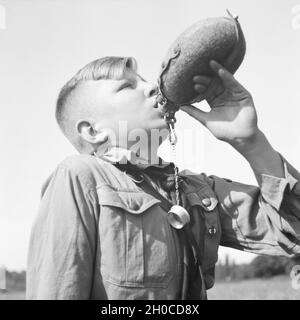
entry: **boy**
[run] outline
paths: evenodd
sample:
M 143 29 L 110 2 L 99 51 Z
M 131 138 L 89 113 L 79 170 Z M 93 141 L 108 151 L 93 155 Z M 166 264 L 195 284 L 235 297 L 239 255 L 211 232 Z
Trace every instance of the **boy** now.
M 156 103 L 157 87 L 148 83 L 138 75 L 134 58 L 107 57 L 92 62 L 79 71 L 62 89 L 57 102 L 56 117 L 59 125 L 65 135 L 81 154 L 63 160 L 44 187 L 39 212 L 32 231 L 28 259 L 27 284 L 27 298 L 32 299 L 205 299 L 205 291 L 213 285 L 218 246 L 222 245 L 256 253 L 292 256 L 300 255 L 300 173 L 275 151 L 257 125 L 257 117 L 252 98 L 249 92 L 239 84 L 231 74 L 216 62 L 211 61 L 210 65 L 221 81 L 213 95 L 206 98 L 212 110 L 207 113 L 189 105 L 180 108 L 208 128 L 215 137 L 232 145 L 249 163 L 256 177 L 259 187 L 247 185 L 216 177 L 190 173 L 186 170 L 180 173 L 180 192 L 183 204 L 190 216 L 190 222 L 180 231 L 169 224 L 166 203 L 174 202 L 174 184 L 172 180 L 172 164 L 156 164 L 153 158 L 158 146 L 153 144 L 150 137 L 153 130 L 166 130 L 165 111 Z M 194 79 L 196 92 L 203 93 L 212 79 L 197 75 Z M 139 152 L 133 151 L 135 147 L 132 132 L 138 129 L 142 138 Z

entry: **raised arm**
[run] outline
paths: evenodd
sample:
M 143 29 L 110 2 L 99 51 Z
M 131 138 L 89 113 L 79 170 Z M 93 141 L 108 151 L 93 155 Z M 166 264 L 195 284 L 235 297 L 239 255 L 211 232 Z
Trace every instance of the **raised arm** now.
M 219 77 L 219 85 L 207 100 L 211 108 L 209 112 L 202 111 L 193 106 L 185 106 L 181 108 L 205 126 L 215 137 L 228 143 L 244 157 L 250 165 L 258 182 L 259 187 L 243 184 L 213 176 L 207 178 L 218 197 L 222 228 L 222 244 L 227 246 L 258 253 L 285 255 L 296 255 L 300 253 L 300 173 L 294 168 L 272 147 L 263 133 L 257 126 L 257 115 L 251 95 L 229 72 L 216 62 L 210 62 L 211 67 Z M 210 83 L 210 78 L 201 76 L 194 77 L 195 85 L 195 90 L 202 94 Z
M 255 173 L 260 181 L 259 187 L 245 184 L 214 176 L 207 177 L 208 181 L 215 192 L 219 202 L 219 210 L 222 230 L 221 245 L 259 254 L 279 255 L 293 257 L 300 255 L 300 173 L 294 168 L 282 157 L 278 154 L 283 164 L 284 170 L 284 177 L 279 178 L 272 175 Z

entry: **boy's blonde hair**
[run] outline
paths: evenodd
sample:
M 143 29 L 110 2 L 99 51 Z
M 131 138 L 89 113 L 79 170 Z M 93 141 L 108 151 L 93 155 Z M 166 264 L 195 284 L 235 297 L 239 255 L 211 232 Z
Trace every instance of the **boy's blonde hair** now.
M 71 95 L 76 89 L 81 82 L 90 80 L 113 79 L 118 80 L 123 78 L 128 70 L 131 70 L 137 73 L 137 61 L 132 57 L 125 57 L 107 56 L 109 57 L 104 57 L 91 62 L 78 71 L 62 88 L 57 99 L 55 115 L 57 122 L 62 132 L 78 151 L 81 152 L 85 149 L 86 145 L 77 134 L 74 122 L 70 119 L 74 119 L 70 115 L 72 112 L 72 105 L 69 100 Z

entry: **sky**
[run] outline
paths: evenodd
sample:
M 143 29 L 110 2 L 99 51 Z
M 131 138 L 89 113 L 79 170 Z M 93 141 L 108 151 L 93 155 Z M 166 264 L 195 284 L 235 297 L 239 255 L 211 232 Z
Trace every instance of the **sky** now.
M 245 35 L 247 46 L 247 54 L 235 77 L 252 93 L 258 113 L 260 129 L 264 132 L 274 148 L 282 153 L 295 167 L 300 168 L 300 137 L 299 133 L 300 105 L 300 0 L 243 0 L 213 0 L 207 1 L 195 0 L 0 0 L 0 102 L 1 114 L 0 137 L 0 263 L 9 269 L 20 270 L 25 268 L 30 229 L 38 210 L 41 184 L 65 157 L 76 152 L 60 132 L 55 122 L 54 110 L 57 94 L 64 83 L 82 66 L 93 60 L 106 55 L 133 56 L 138 60 L 140 74 L 149 81 L 156 82 L 162 60 L 169 46 L 178 35 L 193 23 L 204 18 L 226 15 L 226 8 L 237 14 Z M 195 120 L 182 113 L 177 115 L 177 126 L 180 139 L 177 152 L 180 170 L 187 168 L 193 171 L 217 175 L 246 183 L 256 184 L 254 176 L 246 160 L 227 144 L 216 139 Z M 221 260 L 227 252 L 237 263 L 250 261 L 254 255 L 230 249 L 219 250 Z M 167 157 L 168 149 L 162 147 L 161 152 Z M 199 107 L 208 108 L 203 102 Z

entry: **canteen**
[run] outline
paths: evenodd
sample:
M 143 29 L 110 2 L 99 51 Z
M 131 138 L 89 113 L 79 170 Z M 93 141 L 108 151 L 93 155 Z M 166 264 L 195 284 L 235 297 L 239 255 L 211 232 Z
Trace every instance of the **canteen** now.
M 241 64 L 244 58 L 246 50 L 246 44 L 243 32 L 237 17 L 228 12 L 228 16 L 224 17 L 208 18 L 195 23 L 183 32 L 172 44 L 166 54 L 161 65 L 158 79 L 159 93 L 157 98 L 157 102 L 165 106 L 168 111 L 174 113 L 178 110 L 180 106 L 202 101 L 213 92 L 219 80 L 217 76 L 211 69 L 209 65 L 209 60 L 214 60 L 221 64 L 229 71 L 234 74 Z M 194 88 L 193 77 L 197 75 L 208 76 L 212 78 L 212 82 L 205 92 L 201 96 Z

